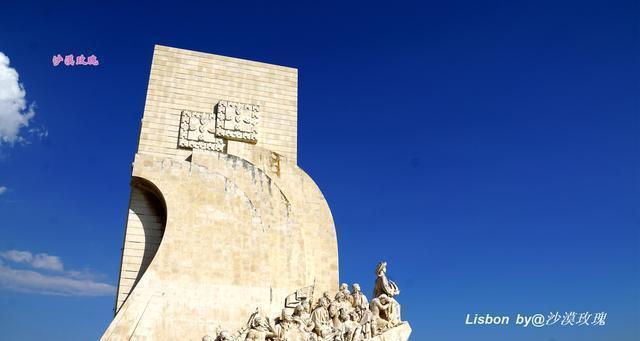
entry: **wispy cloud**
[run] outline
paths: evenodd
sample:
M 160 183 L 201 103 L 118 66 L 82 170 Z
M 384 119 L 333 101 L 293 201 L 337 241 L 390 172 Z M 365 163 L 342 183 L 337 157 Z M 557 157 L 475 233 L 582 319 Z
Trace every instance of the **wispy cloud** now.
M 13 267 L 0 261 L 0 288 L 22 292 L 56 295 L 83 296 L 96 296 L 111 295 L 115 293 L 115 286 L 97 281 L 97 275 L 88 270 L 79 271 L 73 270 L 66 271 L 60 257 L 49 255 L 45 253 L 34 254 L 28 251 L 9 250 L 0 253 L 0 258 L 13 263 L 26 265 L 28 268 L 19 268 Z
M 26 92 L 23 85 L 19 80 L 19 75 L 15 68 L 10 66 L 10 59 L 4 53 L 0 52 L 0 147 L 4 144 L 13 145 L 17 142 L 23 144 L 31 143 L 29 137 L 33 137 L 44 138 L 48 133 L 44 127 L 32 127 L 28 129 L 26 133 L 28 137 L 21 135 L 21 129 L 29 127 L 35 115 L 35 102 L 27 105 Z
M 29 263 L 33 259 L 33 255 L 29 252 L 27 251 L 9 250 L 10 251 L 6 251 L 0 252 L 0 257 L 9 260 L 13 262 L 22 263 Z
M 42 269 L 56 271 L 63 271 L 64 267 L 62 262 L 59 257 L 50 255 L 43 253 L 33 255 L 32 253 L 27 251 L 10 250 L 8 251 L 0 252 L 0 257 L 13 262 L 18 263 L 26 263 L 34 268 L 38 269 Z
M 0 195 L 1 195 L 7 191 L 7 187 L 3 186 L 0 186 Z

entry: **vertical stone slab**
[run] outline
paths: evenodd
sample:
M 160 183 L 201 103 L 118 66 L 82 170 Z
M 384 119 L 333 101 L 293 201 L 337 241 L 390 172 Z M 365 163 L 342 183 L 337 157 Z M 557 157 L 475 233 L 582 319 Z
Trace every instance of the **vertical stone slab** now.
M 200 339 L 204 334 L 213 334 L 218 326 L 232 329 L 244 326 L 247 317 L 258 307 L 270 315 L 277 315 L 288 295 L 300 288 L 315 284 L 318 296 L 325 291 L 335 292 L 338 284 L 338 258 L 336 234 L 330 210 L 321 192 L 311 178 L 297 166 L 297 69 L 156 45 L 154 52 L 138 147 L 133 166 L 132 190 L 114 320 L 103 335 L 102 340 L 148 339 L 153 340 Z

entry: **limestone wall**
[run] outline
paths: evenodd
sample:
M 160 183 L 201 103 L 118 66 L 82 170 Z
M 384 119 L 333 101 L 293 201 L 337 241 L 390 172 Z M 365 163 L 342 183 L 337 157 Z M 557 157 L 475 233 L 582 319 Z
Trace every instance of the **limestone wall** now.
M 336 292 L 338 283 L 338 256 L 336 235 L 330 209 L 317 185 L 296 163 L 297 69 L 282 67 L 156 45 L 138 147 L 133 166 L 132 189 L 116 306 L 117 314 L 101 340 L 199 340 L 204 334 L 214 334 L 218 325 L 231 330 L 244 326 L 247 317 L 258 307 L 271 316 L 278 315 L 286 296 L 300 288 L 315 284 L 318 296 L 325 291 Z M 259 108 L 257 120 L 240 115 L 228 126 L 218 126 L 215 107 L 221 101 L 237 102 L 248 108 Z M 232 129 L 239 129 L 237 135 L 257 133 L 257 139 L 236 139 Z
M 165 218 L 164 208 L 154 194 L 136 186 L 132 186 L 126 226 L 126 231 L 121 262 L 121 268 L 116 303 L 116 312 L 118 311 L 133 288 L 149 265 L 159 246 L 164 232 Z
M 210 112 L 218 101 L 225 100 L 259 105 L 261 110 L 258 127 L 259 135 L 257 146 L 276 152 L 287 157 L 291 162 L 296 163 L 297 155 L 297 69 L 163 46 L 156 45 L 150 74 L 138 152 L 170 156 L 189 157 L 190 151 L 176 148 L 177 144 L 181 109 Z

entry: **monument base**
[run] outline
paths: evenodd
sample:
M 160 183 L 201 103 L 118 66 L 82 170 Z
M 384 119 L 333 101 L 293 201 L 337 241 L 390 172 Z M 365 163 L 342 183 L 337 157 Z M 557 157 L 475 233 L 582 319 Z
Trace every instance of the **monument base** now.
M 364 340 L 367 341 L 408 341 L 412 330 L 408 322 L 404 322 L 397 326 L 386 331 L 381 334 L 369 339 Z

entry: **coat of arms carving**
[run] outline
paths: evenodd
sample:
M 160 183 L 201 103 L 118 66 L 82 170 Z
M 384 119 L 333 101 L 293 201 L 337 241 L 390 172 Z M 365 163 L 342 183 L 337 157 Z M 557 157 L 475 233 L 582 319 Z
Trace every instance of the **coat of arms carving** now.
M 225 152 L 226 140 L 233 140 L 257 144 L 257 127 L 260 108 L 256 105 L 227 101 L 219 101 L 213 113 L 183 110 L 181 116 L 179 135 L 178 146 L 182 148 L 210 150 L 214 151 Z

